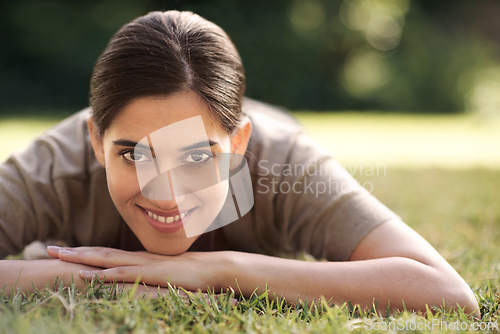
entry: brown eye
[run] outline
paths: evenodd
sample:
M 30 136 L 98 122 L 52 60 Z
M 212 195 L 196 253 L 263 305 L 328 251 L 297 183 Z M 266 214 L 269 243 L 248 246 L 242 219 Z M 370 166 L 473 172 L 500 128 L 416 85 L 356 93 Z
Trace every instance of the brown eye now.
M 146 154 L 141 153 L 136 150 L 130 150 L 132 151 L 128 151 L 121 155 L 125 158 L 123 159 L 125 159 L 131 162 L 137 163 L 138 162 L 145 162 L 150 160 L 147 156 Z

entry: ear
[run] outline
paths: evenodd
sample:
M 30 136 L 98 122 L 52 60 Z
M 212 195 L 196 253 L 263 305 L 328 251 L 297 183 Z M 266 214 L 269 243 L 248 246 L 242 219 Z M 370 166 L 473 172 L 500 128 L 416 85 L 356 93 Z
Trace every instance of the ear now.
M 94 154 L 98 162 L 104 167 L 105 163 L 105 157 L 104 153 L 103 140 L 101 136 L 99 134 L 93 118 L 91 115 L 87 120 L 87 125 L 90 137 L 91 143 L 93 148 Z
M 242 123 L 238 128 L 236 132 L 231 136 L 231 153 L 239 154 L 239 155 L 243 156 L 247 149 L 252 130 L 252 125 L 250 119 L 245 118 Z

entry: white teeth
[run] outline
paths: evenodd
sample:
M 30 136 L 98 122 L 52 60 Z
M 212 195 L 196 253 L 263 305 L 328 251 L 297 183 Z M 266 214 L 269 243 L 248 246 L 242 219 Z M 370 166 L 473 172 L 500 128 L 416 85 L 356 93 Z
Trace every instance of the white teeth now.
M 187 213 L 183 213 L 179 215 L 177 215 L 173 217 L 169 217 L 159 216 L 147 210 L 146 211 L 148 215 L 148 216 L 158 221 L 163 223 L 170 224 L 174 222 L 184 218 L 186 214 Z

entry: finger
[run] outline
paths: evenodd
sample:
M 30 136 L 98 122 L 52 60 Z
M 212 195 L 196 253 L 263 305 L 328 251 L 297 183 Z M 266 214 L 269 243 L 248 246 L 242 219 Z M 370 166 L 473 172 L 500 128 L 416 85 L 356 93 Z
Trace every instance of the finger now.
M 100 280 L 107 282 L 135 282 L 139 277 L 141 282 L 149 285 L 162 286 L 166 286 L 170 283 L 180 286 L 187 290 L 194 291 L 206 289 L 208 283 L 199 274 L 197 270 L 190 268 L 184 264 L 180 266 L 176 261 L 169 262 L 165 261 L 162 263 L 156 263 L 148 265 L 126 266 L 119 266 L 103 270 L 93 271 L 80 271 L 80 277 L 90 279 L 97 276 Z
M 102 281 L 107 282 L 135 283 L 139 279 L 143 283 L 154 285 L 161 285 L 161 284 L 147 280 L 148 277 L 144 278 L 144 270 L 142 266 L 119 266 L 103 270 L 89 271 L 83 270 L 79 272 L 80 277 L 87 280 L 90 280 L 94 278 L 97 278 Z
M 124 266 L 144 265 L 156 261 L 146 252 L 129 252 L 112 248 L 98 247 L 81 247 L 77 248 L 67 248 L 61 249 L 58 253 L 58 258 L 64 261 L 89 265 L 98 267 L 109 268 Z
M 133 283 L 138 280 L 142 283 L 157 286 L 168 286 L 169 282 L 169 277 L 163 272 L 152 266 L 121 266 L 102 270 L 88 271 L 83 270 L 79 273 L 81 278 L 89 280 L 93 278 L 97 278 L 102 281 L 107 282 Z
M 105 256 L 114 255 L 121 255 L 131 257 L 129 258 L 135 257 L 136 259 L 140 259 L 140 263 L 144 264 L 152 262 L 155 260 L 164 260 L 170 256 L 156 254 L 145 251 L 127 251 L 119 249 L 107 247 L 98 247 L 100 246 L 88 247 L 83 246 L 81 247 L 76 247 L 74 248 L 66 247 L 63 249 L 72 251 L 76 253 L 83 253 L 94 252 L 101 253 Z
M 47 246 L 47 254 L 53 258 L 57 259 L 58 258 L 58 254 L 62 247 L 56 246 Z
M 120 249 L 108 247 L 94 246 L 88 247 L 90 246 L 82 246 L 78 247 L 64 247 L 60 249 L 69 250 L 76 253 L 96 252 L 107 253 L 116 253 L 134 255 L 141 256 L 145 258 L 154 259 L 164 258 L 166 256 L 162 255 L 156 254 L 145 251 L 127 251 Z
M 125 253 L 128 251 L 122 251 L 124 250 L 109 247 L 93 246 L 81 246 L 79 247 L 64 247 L 60 249 L 62 249 L 71 251 L 75 253 L 98 252 L 121 252 Z

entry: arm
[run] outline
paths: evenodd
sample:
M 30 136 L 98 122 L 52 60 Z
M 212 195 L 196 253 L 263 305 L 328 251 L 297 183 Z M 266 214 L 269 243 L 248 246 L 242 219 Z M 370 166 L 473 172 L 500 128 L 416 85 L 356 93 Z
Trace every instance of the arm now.
M 454 270 L 426 241 L 410 228 L 399 221 L 389 221 L 376 228 L 358 245 L 351 257 L 351 261 L 343 262 L 305 262 L 259 255 L 240 253 L 231 254 L 220 286 L 232 286 L 236 289 L 236 279 L 243 294 L 249 294 L 256 286 L 265 287 L 266 281 L 271 291 L 292 301 L 298 298 L 312 300 L 323 296 L 338 304 L 349 301 L 353 304 L 358 304 L 363 308 L 377 305 L 378 310 L 384 310 L 390 302 L 391 309 L 409 309 L 425 311 L 427 306 L 442 306 L 444 300 L 449 307 L 458 305 L 465 308 L 465 312 L 478 314 L 478 305 L 470 288 Z
M 57 278 L 60 279 L 65 286 L 69 286 L 74 282 L 76 289 L 84 289 L 88 286 L 86 280 L 82 279 L 78 273 L 82 270 L 98 270 L 102 268 L 99 268 L 75 263 L 67 262 L 56 259 L 48 260 L 0 260 L 0 290 L 3 289 L 6 296 L 10 296 L 18 290 L 22 292 L 31 292 L 35 289 L 40 290 L 47 287 L 53 288 Z M 158 294 L 169 294 L 169 288 L 141 285 L 135 286 L 135 282 L 131 282 L 118 285 L 118 288 L 122 288 L 126 290 L 134 288 L 136 292 L 136 296 L 152 297 Z M 188 296 L 182 291 L 178 291 L 179 295 L 187 302 L 189 302 Z
M 56 278 L 61 279 L 65 285 L 70 285 L 73 281 L 77 287 L 82 288 L 86 287 L 86 282 L 78 276 L 79 270 L 94 270 L 98 268 L 80 264 L 70 263 L 58 260 L 51 259 L 49 260 L 0 260 L 0 289 L 4 289 L 6 295 L 9 295 L 18 289 L 22 291 L 33 291 L 33 288 L 38 289 L 42 289 L 47 286 L 53 286 Z
M 257 288 L 262 292 L 266 284 L 272 293 L 284 297 L 289 301 L 294 301 L 298 298 L 309 301 L 323 297 L 336 303 L 350 302 L 363 308 L 377 305 L 377 310 L 384 310 L 390 302 L 391 309 L 409 309 L 425 311 L 427 306 L 442 306 L 444 300 L 449 307 L 464 306 L 466 312 L 478 315 L 478 305 L 469 287 L 442 257 L 419 235 L 400 221 L 389 221 L 376 228 L 363 239 L 347 262 L 307 262 L 248 253 L 224 251 L 216 252 L 187 253 L 176 256 L 165 256 L 141 252 L 131 252 L 102 248 L 86 248 L 74 249 L 68 253 L 56 252 L 51 254 L 67 261 L 111 268 L 96 272 L 107 281 L 119 281 L 132 282 L 139 277 L 146 284 L 166 286 L 169 282 L 193 291 L 213 288 L 217 290 L 231 288 L 248 296 Z M 93 276 L 94 272 L 81 274 L 89 278 Z

